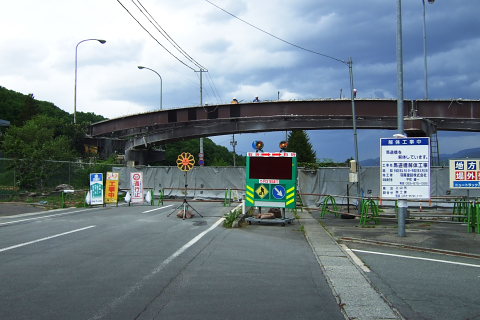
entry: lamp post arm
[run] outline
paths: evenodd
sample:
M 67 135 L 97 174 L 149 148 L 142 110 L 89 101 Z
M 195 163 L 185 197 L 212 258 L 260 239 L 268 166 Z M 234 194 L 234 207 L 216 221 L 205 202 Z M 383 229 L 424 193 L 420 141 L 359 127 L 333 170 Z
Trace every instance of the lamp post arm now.
M 102 44 L 106 43 L 106 41 L 101 39 L 95 39 L 91 38 L 93 39 L 85 39 L 77 43 L 76 47 L 75 48 L 75 75 L 74 94 L 74 113 L 73 111 L 74 124 L 76 124 L 76 100 L 77 93 L 76 95 L 77 89 L 77 62 L 78 50 L 78 46 L 82 43 L 88 41 L 97 41 L 101 43 Z
M 163 80 L 160 74 L 156 71 L 150 68 L 142 66 L 138 66 L 139 69 L 147 69 L 153 72 L 158 75 L 158 76 L 160 80 L 160 110 L 162 110 L 163 106 Z

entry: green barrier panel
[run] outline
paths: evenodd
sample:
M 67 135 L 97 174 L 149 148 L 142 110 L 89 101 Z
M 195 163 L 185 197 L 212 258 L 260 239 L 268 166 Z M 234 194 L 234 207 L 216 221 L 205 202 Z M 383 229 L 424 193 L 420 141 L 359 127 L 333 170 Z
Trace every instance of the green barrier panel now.
M 476 207 L 476 223 L 477 233 L 480 234 L 480 204 L 478 204 L 474 207 Z
M 330 196 L 326 196 L 322 203 L 321 219 L 322 218 L 324 217 L 326 213 L 332 213 L 333 210 L 336 218 L 337 215 L 338 207 L 336 203 L 336 201 L 334 197 L 329 195 Z M 328 207 L 331 206 L 333 207 Z
M 223 205 L 226 206 L 230 206 L 231 204 L 232 193 L 230 188 L 229 188 L 225 190 L 224 202 Z
M 477 233 L 480 233 L 479 227 L 480 225 L 479 216 L 480 218 L 480 211 L 479 213 L 480 208 L 480 204 L 471 203 L 469 208 L 467 218 L 467 229 L 469 233 L 474 232 L 475 232 L 475 228 Z
M 471 204 L 463 199 L 455 199 L 455 201 L 453 209 L 453 215 L 456 216 L 454 215 L 468 216 L 469 212 L 469 209 Z M 461 217 L 454 217 L 452 220 L 457 219 L 457 221 L 461 222 L 465 222 L 467 218 Z
M 159 206 L 164 204 L 164 190 L 163 188 L 161 189 L 160 190 L 158 203 L 157 205 Z
M 372 221 L 376 224 L 380 224 L 379 215 L 379 209 L 377 203 L 372 199 L 362 199 L 361 206 L 361 210 L 360 225 L 364 226 L 368 223 Z

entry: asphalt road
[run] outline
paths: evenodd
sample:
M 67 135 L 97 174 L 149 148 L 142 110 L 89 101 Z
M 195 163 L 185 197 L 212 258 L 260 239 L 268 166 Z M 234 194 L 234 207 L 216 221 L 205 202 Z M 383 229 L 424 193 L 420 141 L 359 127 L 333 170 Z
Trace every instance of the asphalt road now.
M 349 248 L 371 269 L 366 274 L 372 282 L 382 293 L 400 312 L 407 319 L 446 319 L 450 320 L 471 319 L 480 319 L 480 260 L 476 259 L 442 254 L 357 243 L 348 243 Z
M 225 229 L 220 218 L 228 209 L 215 204 L 192 203 L 203 216 L 188 220 L 179 219 L 175 215 L 167 216 L 176 205 L 164 208 L 144 206 L 62 210 L 35 215 L 4 217 L 0 219 L 0 271 L 1 279 L 0 319 L 290 319 L 344 319 L 312 251 L 296 223 L 287 227 L 262 225 L 254 225 L 239 229 Z

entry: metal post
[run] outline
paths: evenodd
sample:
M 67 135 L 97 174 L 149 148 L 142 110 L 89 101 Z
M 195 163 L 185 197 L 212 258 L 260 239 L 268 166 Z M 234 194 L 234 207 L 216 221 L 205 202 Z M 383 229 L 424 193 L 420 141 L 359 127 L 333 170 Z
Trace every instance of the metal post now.
M 397 118 L 398 134 L 404 135 L 404 128 L 403 85 L 403 66 L 402 31 L 401 0 L 397 0 L 397 32 L 396 36 L 397 56 L 397 92 L 398 96 L 397 101 Z M 403 199 L 399 199 L 398 204 L 399 209 L 398 212 L 398 236 L 402 237 L 406 237 L 405 226 L 406 217 L 408 209 L 408 205 L 407 201 Z
M 206 71 L 202 69 L 200 69 L 200 106 L 203 106 L 203 89 L 202 76 L 202 72 Z M 203 140 L 203 137 L 201 137 L 200 140 L 200 146 L 199 150 L 200 156 L 201 154 L 204 160 Z M 203 166 L 204 164 L 204 162 L 203 162 L 199 165 Z
M 161 111 L 163 107 L 163 80 L 160 74 L 156 71 L 150 68 L 142 66 L 138 66 L 138 69 L 146 69 L 151 71 L 158 75 L 158 76 L 160 80 L 160 95 L 159 102 L 160 100 L 159 106 Z
M 429 96 L 428 87 L 428 78 L 427 57 L 427 45 L 426 24 L 426 15 L 425 0 L 422 0 L 423 10 L 423 39 L 424 59 L 424 76 L 425 96 L 425 100 L 427 100 Z
M 356 113 L 355 98 L 354 91 L 353 68 L 353 62 L 351 57 L 347 62 L 348 68 L 349 68 L 350 86 L 351 99 L 352 111 L 352 122 L 354 138 L 355 160 L 357 164 L 359 166 L 358 143 L 357 133 L 356 120 Z M 358 170 L 357 175 L 358 175 L 357 186 L 357 197 L 359 197 L 358 201 L 360 202 L 361 197 L 360 170 Z

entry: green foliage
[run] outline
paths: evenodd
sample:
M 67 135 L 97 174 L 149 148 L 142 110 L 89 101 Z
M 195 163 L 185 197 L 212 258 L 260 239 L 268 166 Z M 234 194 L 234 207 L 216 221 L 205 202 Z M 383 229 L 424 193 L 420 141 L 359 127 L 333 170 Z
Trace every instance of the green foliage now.
M 9 157 L 15 159 L 14 167 L 17 174 L 18 186 L 23 189 L 42 189 L 50 173 L 59 169 L 59 163 L 53 162 L 47 162 L 43 160 L 73 160 L 74 156 L 71 146 L 72 142 L 70 138 L 64 134 L 61 120 L 41 115 L 26 122 L 24 126 L 14 126 L 9 129 L 4 136 L 3 147 L 5 154 Z
M 165 145 L 166 156 L 164 161 L 157 163 L 157 165 L 176 166 L 176 161 L 179 155 L 183 152 L 187 152 L 191 154 L 195 157 L 195 165 L 198 166 L 199 138 L 171 143 Z M 216 145 L 210 138 L 204 138 L 204 158 L 206 166 L 233 166 L 233 153 L 229 151 L 226 147 Z M 244 166 L 246 162 L 245 156 L 236 155 L 236 166 Z
M 234 222 L 239 218 L 241 214 L 241 210 L 239 209 L 235 210 L 234 210 L 227 214 L 225 214 L 224 219 L 225 219 L 223 225 L 228 228 L 232 228 Z
M 46 115 L 61 120 L 65 123 L 71 122 L 69 114 L 49 102 L 43 101 L 35 100 L 33 94 L 24 95 L 24 94 L 13 91 L 0 86 L 0 119 L 11 121 L 11 125 L 20 126 L 24 125 L 27 121 L 40 114 Z
M 288 138 L 288 146 L 287 151 L 292 152 L 296 152 L 297 156 L 297 161 L 300 163 L 316 163 L 316 154 L 311 143 L 310 143 L 308 135 L 305 130 L 294 130 L 289 133 Z

